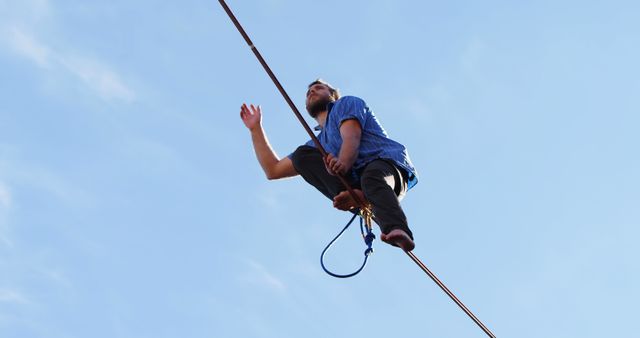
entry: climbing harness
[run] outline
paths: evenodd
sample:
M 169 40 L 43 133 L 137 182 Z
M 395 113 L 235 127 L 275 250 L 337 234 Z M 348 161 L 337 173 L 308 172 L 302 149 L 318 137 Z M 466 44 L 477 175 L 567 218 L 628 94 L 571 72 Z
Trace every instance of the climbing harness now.
M 272 80 L 279 91 L 311 138 L 324 159 L 328 154 L 319 141 L 301 114 L 272 71 L 234 15 L 224 0 L 218 0 L 223 8 L 256 57 Z M 413 253 L 414 252 L 406 251 L 404 252 L 437 284 L 468 316 L 490 337 L 495 338 L 495 335 L 466 307 Z M 370 210 L 367 205 L 353 190 L 347 181 L 342 175 L 337 175 L 341 182 L 360 207 L 362 209 Z M 366 263 L 367 253 L 371 254 L 372 250 L 370 247 L 365 252 L 365 261 L 362 267 L 356 273 L 360 271 Z M 350 222 L 336 238 L 331 242 L 329 246 L 343 233 L 351 222 Z M 324 254 L 328 248 L 325 248 Z
M 371 222 L 372 214 L 369 209 L 365 209 L 354 215 L 345 226 L 338 234 L 325 248 L 322 252 L 320 259 L 321 266 L 326 273 L 337 278 L 348 278 L 356 275 L 363 270 L 367 263 L 368 257 L 374 252 L 372 246 L 375 236 L 372 231 Z M 364 259 L 362 265 L 355 272 L 348 274 L 337 274 L 327 269 L 324 263 L 324 258 L 326 253 L 329 249 L 342 235 L 349 227 L 358 216 L 360 216 L 360 231 L 367 248 L 364 252 Z M 366 228 L 366 234 L 364 233 Z

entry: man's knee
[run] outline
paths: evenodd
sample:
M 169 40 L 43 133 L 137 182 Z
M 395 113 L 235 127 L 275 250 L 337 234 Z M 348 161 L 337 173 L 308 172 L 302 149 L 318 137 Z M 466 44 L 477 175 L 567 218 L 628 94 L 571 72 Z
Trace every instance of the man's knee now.
M 395 178 L 388 165 L 375 164 L 367 167 L 361 175 L 361 183 L 363 192 L 367 195 L 384 190 L 389 190 L 395 193 Z
M 290 156 L 294 168 L 299 169 L 304 167 L 304 166 L 309 164 L 312 160 L 316 159 L 321 158 L 321 154 L 316 148 L 306 145 L 302 145 L 297 148 Z
M 376 189 L 385 188 L 389 186 L 385 178 L 386 174 L 383 170 L 377 169 L 373 169 L 364 171 L 361 177 L 361 184 L 364 191 Z

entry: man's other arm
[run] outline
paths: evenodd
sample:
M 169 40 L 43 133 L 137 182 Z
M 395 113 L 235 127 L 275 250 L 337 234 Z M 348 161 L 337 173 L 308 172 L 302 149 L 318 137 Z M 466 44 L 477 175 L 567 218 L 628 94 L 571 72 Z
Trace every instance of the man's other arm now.
M 256 156 L 263 170 L 266 175 L 267 179 L 272 180 L 288 177 L 296 176 L 298 174 L 295 169 L 291 160 L 287 157 L 279 159 L 277 155 L 269 143 L 265 132 L 261 123 L 261 110 L 260 106 L 256 107 L 253 105 L 248 106 L 244 103 L 241 108 L 240 116 L 246 126 L 250 131 L 253 145 Z

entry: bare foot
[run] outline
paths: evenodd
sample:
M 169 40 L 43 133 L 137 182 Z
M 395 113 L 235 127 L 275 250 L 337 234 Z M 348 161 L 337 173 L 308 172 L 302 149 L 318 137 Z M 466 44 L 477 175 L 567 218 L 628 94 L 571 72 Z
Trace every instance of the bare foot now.
M 346 211 L 350 210 L 354 208 L 360 207 L 360 205 L 356 202 L 348 191 L 343 191 L 334 197 L 333 202 L 334 207 L 340 210 Z M 353 189 L 354 192 L 360 199 L 366 203 L 366 200 L 362 191 L 358 189 Z
M 415 247 L 415 243 L 406 232 L 400 229 L 395 229 L 387 234 L 381 234 L 381 240 L 389 244 L 400 248 L 407 252 L 412 251 Z

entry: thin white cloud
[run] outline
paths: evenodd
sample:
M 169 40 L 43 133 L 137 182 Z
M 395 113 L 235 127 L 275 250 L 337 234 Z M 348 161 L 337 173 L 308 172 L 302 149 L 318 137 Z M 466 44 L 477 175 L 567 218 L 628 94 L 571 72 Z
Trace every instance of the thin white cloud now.
M 40 267 L 39 269 L 42 274 L 49 280 L 53 282 L 57 286 L 63 287 L 67 289 L 72 289 L 73 285 L 71 281 L 62 270 L 48 267 Z
M 19 1 L 9 0 L 0 0 L 0 7 L 3 9 L 0 12 L 0 20 L 3 22 L 16 22 L 18 17 L 22 23 L 33 24 L 43 21 L 51 15 L 51 8 L 49 0 L 23 0 Z
M 24 57 L 34 62 L 38 66 L 42 68 L 49 68 L 50 62 L 50 53 L 47 47 L 43 45 L 21 30 L 16 27 L 10 27 L 6 34 L 10 45 L 15 52 Z
M 70 74 L 99 95 L 103 99 L 107 101 L 117 100 L 127 102 L 132 102 L 136 96 L 134 91 L 122 80 L 120 75 L 109 67 L 96 59 L 77 55 L 73 55 L 67 52 L 54 50 L 39 40 L 34 35 L 14 24 L 14 25 L 4 27 L 2 36 L 8 43 L 12 51 L 32 62 L 38 67 L 50 71 L 61 70 L 65 73 Z
M 13 247 L 13 243 L 9 237 L 6 233 L 6 228 L 5 230 L 4 225 L 0 224 L 0 244 L 6 247 L 11 248 Z
M 31 303 L 23 294 L 18 291 L 9 289 L 0 289 L 0 304 L 2 303 L 19 304 L 27 304 Z
M 479 64 L 482 60 L 482 57 L 486 54 L 487 50 L 487 46 L 485 42 L 477 37 L 473 37 L 468 43 L 465 49 L 460 57 L 460 63 L 463 69 L 470 72 L 474 71 Z
M 8 212 L 12 205 L 12 197 L 11 193 L 9 189 L 4 182 L 0 181 L 0 245 L 12 248 L 13 244 L 9 237 L 8 232 L 8 227 L 6 219 Z
M 298 189 L 301 187 L 295 183 L 295 178 L 287 178 L 276 182 L 270 181 L 265 179 L 261 179 L 260 185 L 256 187 L 254 196 L 258 203 L 262 203 L 260 204 L 269 211 L 274 212 L 280 212 L 289 213 L 289 205 L 285 202 L 289 199 L 298 195 L 290 189 Z M 321 195 L 314 195 L 318 200 L 325 201 L 325 197 Z M 302 187 L 303 191 L 307 192 L 306 187 Z
M 12 198 L 11 193 L 8 188 L 4 182 L 0 181 L 0 210 L 4 210 L 9 209 L 12 203 Z
M 134 92 L 121 80 L 118 74 L 96 60 L 82 57 L 77 57 L 65 55 L 58 55 L 59 63 L 67 70 L 84 82 L 88 86 L 98 93 L 103 99 L 108 100 L 115 99 L 130 102 L 134 100 L 135 96 Z
M 274 290 L 281 292 L 286 290 L 285 284 L 278 278 L 273 274 L 267 270 L 265 266 L 251 259 L 247 259 L 247 263 L 252 269 L 250 280 L 253 283 L 262 285 Z
M 265 189 L 260 189 L 256 195 L 256 197 L 265 207 L 270 209 L 274 209 L 278 208 L 281 201 L 278 195 L 271 190 Z
M 89 192 L 75 185 L 64 177 L 58 175 L 52 172 L 39 168 L 32 167 L 32 168 L 25 166 L 20 173 L 16 173 L 14 174 L 30 184 L 51 194 L 60 200 L 71 205 L 80 206 L 91 206 L 96 202 Z
M 48 0 L 31 0 L 29 1 L 25 1 L 29 6 L 30 10 L 36 18 L 47 15 L 50 13 L 50 1 Z
M 453 94 L 445 84 L 441 83 L 433 83 L 423 88 L 415 94 L 403 100 L 404 110 L 408 112 L 413 119 L 422 124 L 428 123 L 432 123 L 437 116 L 450 111 L 446 108 L 453 102 Z
M 25 185 L 51 195 L 61 202 L 80 207 L 91 207 L 95 205 L 95 198 L 90 192 L 75 184 L 63 175 L 58 174 L 47 169 L 37 162 L 24 162 L 19 159 L 20 155 L 19 149 L 10 147 L 0 143 L 0 172 L 10 181 L 17 182 L 21 185 Z M 17 198 L 14 200 L 14 194 L 4 182 L 0 179 L 0 211 L 6 210 L 10 212 L 14 204 L 19 206 L 20 202 Z

